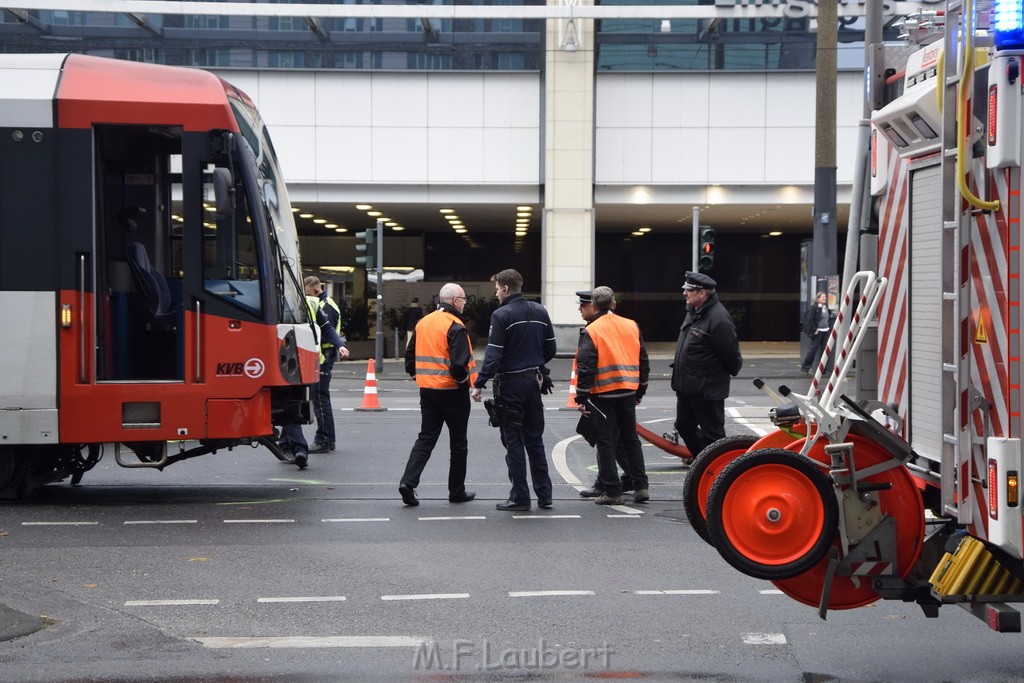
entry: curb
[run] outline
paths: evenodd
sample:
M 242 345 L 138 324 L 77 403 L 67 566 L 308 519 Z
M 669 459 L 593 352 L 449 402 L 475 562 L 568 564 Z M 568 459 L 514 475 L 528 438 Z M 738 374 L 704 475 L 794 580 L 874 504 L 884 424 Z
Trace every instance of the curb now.
M 32 634 L 45 627 L 45 623 L 41 618 L 26 614 L 0 603 L 0 641 L 10 640 Z

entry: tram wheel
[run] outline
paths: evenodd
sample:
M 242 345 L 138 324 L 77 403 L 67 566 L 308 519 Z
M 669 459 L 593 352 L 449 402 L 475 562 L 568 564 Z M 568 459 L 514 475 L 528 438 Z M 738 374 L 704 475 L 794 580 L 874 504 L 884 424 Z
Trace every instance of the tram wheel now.
M 708 494 L 715 479 L 724 467 L 743 454 L 758 440 L 756 436 L 746 435 L 726 436 L 710 444 L 693 459 L 683 486 L 683 507 L 689 521 L 695 532 L 705 541 L 711 543 L 706 520 L 706 507 Z
M 759 579 L 785 579 L 802 573 L 814 566 L 825 556 L 837 533 L 839 512 L 831 480 L 817 463 L 788 450 L 772 448 L 752 451 L 736 459 L 721 472 L 711 488 L 707 502 L 708 528 L 712 543 L 726 561 L 743 573 Z

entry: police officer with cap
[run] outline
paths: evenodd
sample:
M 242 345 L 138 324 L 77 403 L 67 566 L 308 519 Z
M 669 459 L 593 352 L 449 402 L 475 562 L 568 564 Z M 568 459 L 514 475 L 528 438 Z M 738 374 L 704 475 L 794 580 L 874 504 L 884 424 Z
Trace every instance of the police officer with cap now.
M 677 395 L 677 405 L 675 429 L 692 455 L 697 456 L 707 445 L 725 436 L 724 401 L 729 396 L 730 378 L 738 375 L 743 363 L 732 317 L 718 299 L 715 280 L 706 274 L 687 271 L 683 291 L 687 306 L 686 316 L 681 328 L 672 365 L 671 387 Z
M 501 440 L 507 450 L 506 461 L 512 486 L 507 500 L 495 506 L 501 511 L 527 511 L 532 508 L 527 478 L 527 458 L 532 478 L 533 488 L 541 508 L 552 508 L 552 488 L 543 440 L 544 412 L 541 396 L 542 366 L 554 358 L 557 348 L 555 333 L 548 313 L 542 305 L 525 300 L 521 292 L 523 281 L 522 275 L 514 269 L 506 269 L 491 277 L 500 306 L 492 313 L 488 341 L 483 363 L 470 395 L 478 403 L 481 399 L 481 392 L 488 380 L 495 379 L 495 396 L 509 409 L 508 414 L 520 415 L 521 423 L 500 425 Z

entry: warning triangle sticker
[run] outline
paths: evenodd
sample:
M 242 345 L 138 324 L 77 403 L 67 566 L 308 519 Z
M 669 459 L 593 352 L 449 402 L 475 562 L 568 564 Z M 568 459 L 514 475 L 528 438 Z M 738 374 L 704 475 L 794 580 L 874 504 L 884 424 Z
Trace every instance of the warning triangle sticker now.
M 974 341 L 977 343 L 986 343 L 988 342 L 984 316 L 979 316 Z

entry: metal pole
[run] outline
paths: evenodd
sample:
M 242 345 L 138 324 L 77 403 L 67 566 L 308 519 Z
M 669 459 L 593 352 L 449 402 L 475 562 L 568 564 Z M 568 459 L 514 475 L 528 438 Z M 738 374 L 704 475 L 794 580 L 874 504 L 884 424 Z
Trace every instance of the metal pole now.
M 813 253 L 812 263 L 815 279 L 815 291 L 828 291 L 829 278 L 837 274 L 836 180 L 836 92 L 838 13 L 837 0 L 819 0 L 818 7 L 816 53 L 816 120 L 815 171 Z M 842 291 L 837 291 L 837 296 L 842 296 Z
M 383 292 L 383 236 L 384 220 L 378 219 L 376 225 L 376 243 L 377 247 L 376 266 L 376 286 L 377 294 L 375 348 L 375 371 L 378 375 L 383 373 L 384 334 L 383 329 L 383 307 L 384 303 Z
M 699 207 L 695 206 L 692 209 L 692 272 L 699 272 Z

